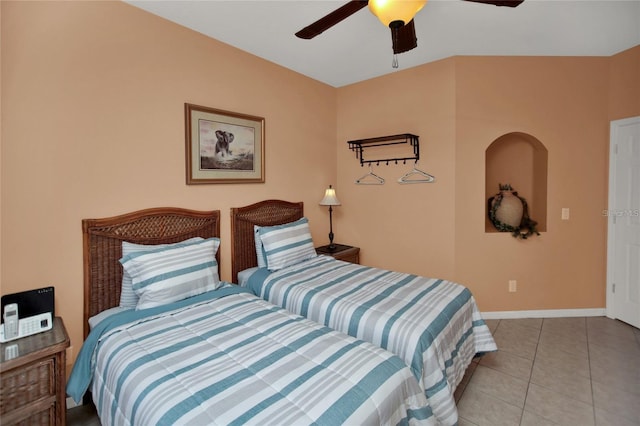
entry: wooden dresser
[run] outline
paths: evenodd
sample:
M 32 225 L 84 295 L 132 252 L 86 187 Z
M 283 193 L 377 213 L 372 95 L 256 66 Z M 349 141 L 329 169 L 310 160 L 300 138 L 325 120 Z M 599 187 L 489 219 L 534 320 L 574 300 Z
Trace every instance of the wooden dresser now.
M 65 425 L 66 402 L 66 349 L 71 344 L 61 317 L 55 317 L 52 330 L 12 341 L 0 344 L 0 422 L 1 426 L 14 425 Z

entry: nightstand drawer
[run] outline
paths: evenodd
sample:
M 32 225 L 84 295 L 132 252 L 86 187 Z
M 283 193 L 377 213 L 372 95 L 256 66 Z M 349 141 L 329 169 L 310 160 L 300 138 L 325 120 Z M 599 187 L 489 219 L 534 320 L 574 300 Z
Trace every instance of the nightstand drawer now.
M 14 370 L 2 375 L 0 383 L 0 412 L 2 415 L 26 405 L 29 405 L 41 399 L 51 396 L 55 396 L 55 385 L 54 381 L 55 375 L 55 357 L 37 361 L 25 366 L 21 369 Z
M 6 415 L 2 415 L 2 426 L 15 426 L 53 426 L 59 424 L 57 419 L 61 417 L 56 411 L 56 406 L 55 398 L 51 397 L 51 401 L 45 400 L 13 411 Z

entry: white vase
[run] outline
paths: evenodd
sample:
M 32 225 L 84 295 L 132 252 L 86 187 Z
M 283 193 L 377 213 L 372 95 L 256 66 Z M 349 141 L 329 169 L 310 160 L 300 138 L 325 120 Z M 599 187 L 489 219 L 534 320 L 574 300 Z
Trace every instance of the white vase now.
M 513 191 L 507 190 L 500 191 L 501 197 L 500 205 L 496 208 L 495 215 L 496 219 L 500 222 L 515 228 L 519 227 L 521 223 L 523 214 L 523 204 L 519 197 L 514 194 Z M 497 196 L 493 201 L 494 206 L 495 205 Z

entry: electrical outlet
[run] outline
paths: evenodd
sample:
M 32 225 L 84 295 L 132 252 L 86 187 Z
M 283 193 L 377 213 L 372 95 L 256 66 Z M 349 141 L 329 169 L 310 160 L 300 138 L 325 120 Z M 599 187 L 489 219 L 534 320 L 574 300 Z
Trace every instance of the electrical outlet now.
M 561 215 L 561 219 L 564 220 L 569 220 L 570 216 L 570 209 L 568 208 L 562 208 Z
M 508 285 L 509 283 L 509 292 L 516 292 L 517 290 L 517 281 L 515 280 L 509 280 Z

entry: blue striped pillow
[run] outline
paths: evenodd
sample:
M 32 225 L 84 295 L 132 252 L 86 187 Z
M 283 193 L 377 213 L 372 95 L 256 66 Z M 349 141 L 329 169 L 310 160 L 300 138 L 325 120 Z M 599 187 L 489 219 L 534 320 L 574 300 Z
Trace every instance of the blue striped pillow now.
M 131 243 L 126 241 L 122 241 L 122 258 L 132 253 L 154 251 L 163 248 L 180 246 L 203 240 L 201 237 L 195 237 L 181 242 L 170 244 L 147 245 Z M 132 279 L 125 269 L 123 272 L 120 302 L 119 307 L 134 309 L 138 302 L 138 297 L 133 290 L 132 285 Z
M 132 253 L 119 260 L 132 279 L 132 287 L 139 299 L 135 309 L 145 309 L 174 302 L 219 288 L 221 284 L 218 277 L 218 266 L 215 256 L 220 243 L 219 238 L 211 238 L 191 244 L 158 249 L 154 251 Z
M 261 227 L 258 231 L 266 256 L 267 268 L 272 271 L 278 270 L 317 256 L 310 232 L 307 218 L 302 218 L 297 221 L 282 225 L 267 227 Z
M 264 268 L 267 266 L 266 261 L 266 256 L 262 242 L 260 238 L 259 232 L 260 226 L 254 225 L 254 238 L 255 246 L 257 261 L 257 266 L 260 268 Z

